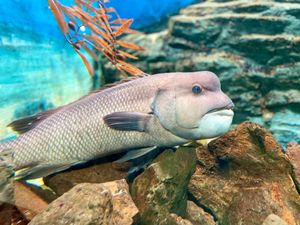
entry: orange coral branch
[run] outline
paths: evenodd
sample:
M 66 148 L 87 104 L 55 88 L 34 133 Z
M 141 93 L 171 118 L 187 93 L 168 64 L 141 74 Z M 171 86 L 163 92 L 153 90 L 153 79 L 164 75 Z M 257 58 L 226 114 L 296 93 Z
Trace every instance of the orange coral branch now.
M 121 19 L 113 7 L 106 8 L 105 5 L 109 0 L 75 0 L 75 5 L 70 7 L 62 5 L 58 0 L 48 0 L 49 5 L 60 28 L 64 34 L 68 42 L 72 45 L 83 61 L 91 76 L 93 73 L 93 68 L 88 60 L 81 51 L 84 51 L 90 55 L 94 60 L 98 60 L 97 53 L 100 52 L 113 64 L 119 69 L 124 76 L 125 72 L 135 75 L 143 73 L 141 70 L 125 62 L 126 59 L 137 59 L 137 57 L 119 49 L 120 47 L 137 51 L 145 50 L 142 47 L 132 43 L 118 40 L 121 35 L 128 33 L 134 33 L 135 31 L 129 28 L 134 20 L 130 19 Z

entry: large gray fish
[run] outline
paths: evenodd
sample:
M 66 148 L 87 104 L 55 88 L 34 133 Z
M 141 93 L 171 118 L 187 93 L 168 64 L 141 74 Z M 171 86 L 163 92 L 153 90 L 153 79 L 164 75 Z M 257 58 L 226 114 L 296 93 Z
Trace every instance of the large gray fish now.
M 2 157 L 13 166 L 14 170 L 20 170 L 18 178 L 35 178 L 44 176 L 67 169 L 73 165 L 93 159 L 133 149 L 127 153 L 121 161 L 132 159 L 147 153 L 155 147 L 170 147 L 186 143 L 192 140 L 204 139 L 219 136 L 227 132 L 231 124 L 233 116 L 233 104 L 230 98 L 221 91 L 220 82 L 217 76 L 211 72 L 203 71 L 204 72 L 158 74 L 153 76 L 146 75 L 126 82 L 122 82 L 111 87 L 95 92 L 68 105 L 13 122 L 10 126 L 15 130 L 23 134 L 17 138 L 0 144 L 0 150 Z

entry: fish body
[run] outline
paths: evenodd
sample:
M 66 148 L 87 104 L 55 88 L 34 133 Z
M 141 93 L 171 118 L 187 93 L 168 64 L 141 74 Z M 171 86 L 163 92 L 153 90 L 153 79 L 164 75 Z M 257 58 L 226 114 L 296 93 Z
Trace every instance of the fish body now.
M 77 163 L 133 149 L 157 147 L 170 147 L 186 143 L 191 140 L 214 137 L 223 134 L 228 130 L 231 123 L 233 114 L 231 109 L 234 103 L 220 90 L 220 83 L 215 73 L 205 72 L 160 74 L 153 76 L 144 76 L 91 94 L 63 107 L 39 114 L 28 119 L 23 119 L 12 123 L 12 127 L 20 131 L 26 131 L 16 139 L 0 144 L 0 151 L 8 153 L 15 170 L 25 169 L 21 176 L 33 178 L 46 175 L 66 169 Z M 199 93 L 195 86 L 201 89 Z

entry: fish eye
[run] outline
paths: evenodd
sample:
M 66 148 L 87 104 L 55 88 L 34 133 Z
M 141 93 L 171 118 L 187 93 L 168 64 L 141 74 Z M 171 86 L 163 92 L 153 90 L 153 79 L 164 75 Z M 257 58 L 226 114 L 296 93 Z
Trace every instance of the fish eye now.
M 200 85 L 194 85 L 192 89 L 192 92 L 195 94 L 200 94 L 202 91 L 202 89 Z

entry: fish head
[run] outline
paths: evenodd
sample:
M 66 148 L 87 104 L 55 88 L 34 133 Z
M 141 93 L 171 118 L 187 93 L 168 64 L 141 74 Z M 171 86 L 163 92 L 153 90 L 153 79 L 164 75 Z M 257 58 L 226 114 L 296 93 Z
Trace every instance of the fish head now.
M 222 92 L 219 78 L 214 73 L 206 71 L 201 72 L 185 73 L 175 73 L 167 77 L 163 85 L 158 92 L 153 103 L 152 108 L 154 113 L 158 118 L 163 127 L 177 136 L 187 139 L 192 140 L 211 138 L 219 136 L 225 133 L 229 130 L 234 115 L 233 110 L 234 105 L 232 101 L 227 95 Z

